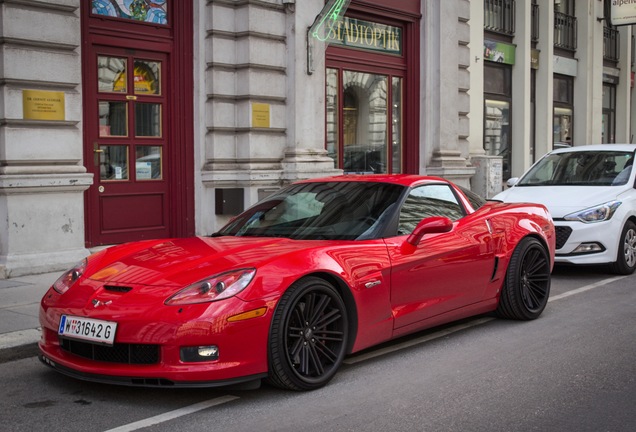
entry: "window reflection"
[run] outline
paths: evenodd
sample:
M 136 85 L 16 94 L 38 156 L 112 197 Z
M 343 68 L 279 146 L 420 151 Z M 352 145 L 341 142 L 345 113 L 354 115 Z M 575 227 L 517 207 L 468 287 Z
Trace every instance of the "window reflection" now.
M 123 93 L 127 93 L 127 82 L 126 59 L 122 58 L 102 56 L 98 56 L 98 92 Z
M 134 90 L 135 94 L 144 94 L 161 95 L 160 78 L 161 67 L 160 62 L 137 60 L 134 61 Z
M 161 105 L 152 103 L 137 103 L 135 106 L 135 134 L 139 137 L 161 137 Z
M 401 173 L 402 161 L 402 82 L 402 78 L 392 77 L 392 134 L 391 148 L 392 158 L 392 173 Z
M 554 110 L 553 138 L 554 148 L 558 148 L 572 145 L 571 136 L 572 110 L 568 108 L 555 107 Z
M 334 159 L 336 166 L 339 159 L 339 143 L 338 139 L 339 135 L 338 108 L 338 70 L 334 69 L 327 69 L 326 84 L 326 147 L 328 156 Z
M 503 178 L 510 178 L 511 155 L 510 148 L 510 104 L 504 101 L 492 100 L 485 100 L 485 101 L 485 112 L 484 149 L 487 155 L 496 156 L 501 156 L 503 159 Z
M 387 173 L 387 108 L 387 97 L 388 77 L 384 75 L 378 75 L 352 71 L 343 71 L 343 92 L 344 102 L 343 125 L 344 171 L 360 173 Z
M 128 146 L 124 145 L 108 145 L 106 146 L 100 146 L 100 150 L 104 150 L 100 154 L 100 180 L 128 180 Z
M 126 102 L 113 102 L 101 101 L 99 104 L 99 137 L 120 136 L 127 136 L 127 119 Z
M 158 180 L 162 178 L 162 151 L 161 146 L 137 146 L 136 151 L 136 180 Z

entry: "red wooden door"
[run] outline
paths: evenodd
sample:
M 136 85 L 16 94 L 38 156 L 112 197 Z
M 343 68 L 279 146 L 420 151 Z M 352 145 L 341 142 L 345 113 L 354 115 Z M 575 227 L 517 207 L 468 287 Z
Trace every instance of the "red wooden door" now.
M 170 70 L 167 53 L 93 45 L 88 59 L 85 90 L 85 150 L 87 171 L 94 173 L 94 185 L 88 190 L 87 209 L 87 246 L 92 246 L 170 236 L 170 197 L 171 171 L 167 162 L 172 149 L 170 124 L 168 120 L 171 103 L 168 87 Z

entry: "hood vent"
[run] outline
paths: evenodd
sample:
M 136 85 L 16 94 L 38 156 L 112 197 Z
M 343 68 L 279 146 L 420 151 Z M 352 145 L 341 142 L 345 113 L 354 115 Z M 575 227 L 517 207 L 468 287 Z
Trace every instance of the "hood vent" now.
M 105 284 L 103 288 L 107 291 L 114 292 L 126 293 L 132 290 L 132 287 L 120 286 L 106 285 Z

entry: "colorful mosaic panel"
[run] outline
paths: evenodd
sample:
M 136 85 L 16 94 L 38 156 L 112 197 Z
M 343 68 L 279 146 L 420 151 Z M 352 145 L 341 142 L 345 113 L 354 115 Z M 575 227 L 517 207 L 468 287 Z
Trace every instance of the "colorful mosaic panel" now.
M 168 24 L 167 7 L 168 0 L 92 0 L 92 13 L 95 14 L 156 24 Z

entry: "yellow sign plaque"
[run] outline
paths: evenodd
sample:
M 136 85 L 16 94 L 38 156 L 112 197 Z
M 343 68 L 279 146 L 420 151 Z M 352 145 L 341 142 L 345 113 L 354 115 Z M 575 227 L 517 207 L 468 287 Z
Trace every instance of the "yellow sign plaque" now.
M 42 120 L 61 121 L 65 120 L 65 96 L 64 92 L 45 91 L 35 90 L 23 90 L 23 118 L 31 120 Z
M 259 128 L 270 128 L 270 104 L 262 103 L 252 103 L 252 127 Z

